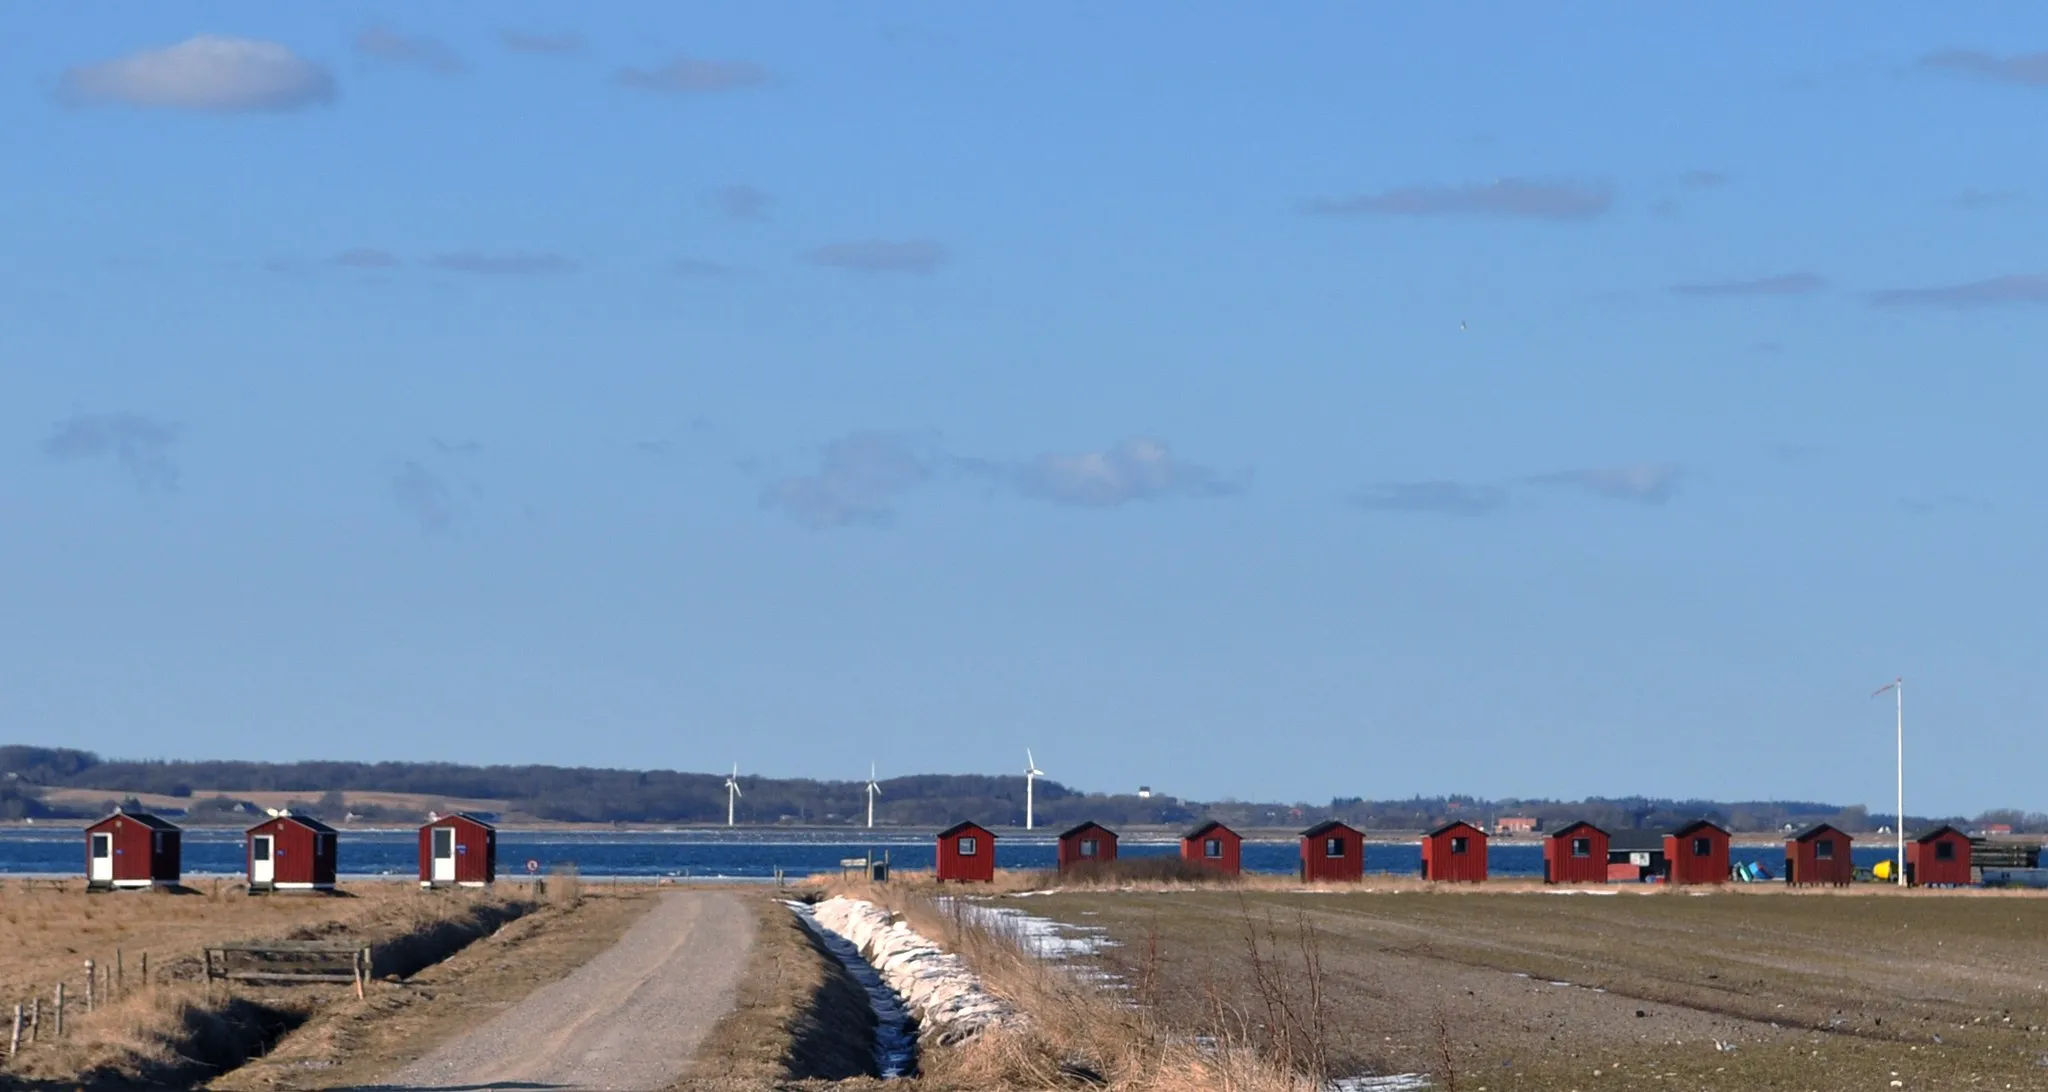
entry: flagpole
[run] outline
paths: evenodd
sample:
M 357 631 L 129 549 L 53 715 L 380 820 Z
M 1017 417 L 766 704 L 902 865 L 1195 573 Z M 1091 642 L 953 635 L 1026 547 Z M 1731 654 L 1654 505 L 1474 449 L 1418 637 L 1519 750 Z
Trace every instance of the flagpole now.
M 1894 687 L 1897 715 L 1897 809 L 1896 824 L 1898 874 L 1897 883 L 1902 887 L 1907 884 L 1906 870 L 1903 789 L 1903 677 L 1895 679 Z

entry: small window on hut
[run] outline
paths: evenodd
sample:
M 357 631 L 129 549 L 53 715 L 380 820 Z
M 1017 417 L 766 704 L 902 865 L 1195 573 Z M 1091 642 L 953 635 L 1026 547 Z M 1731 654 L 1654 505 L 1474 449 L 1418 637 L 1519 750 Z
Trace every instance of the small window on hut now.
M 1082 857 L 1093 857 L 1098 856 L 1099 844 L 1098 840 L 1093 838 L 1086 838 L 1079 841 L 1079 852 Z
M 105 859 L 111 855 L 111 836 L 106 834 L 94 834 L 91 839 L 91 856 L 96 859 Z
M 1591 839 L 1584 837 L 1576 837 L 1571 840 L 1570 847 L 1570 855 L 1575 858 L 1589 858 L 1591 854 Z
M 259 838 L 252 841 L 252 858 L 256 861 L 265 861 L 270 859 L 271 843 L 268 838 Z
M 164 849 L 165 834 L 161 831 L 153 832 L 153 842 L 154 852 L 159 854 L 163 853 Z
M 1340 837 L 1330 837 L 1325 839 L 1324 853 L 1327 858 L 1339 858 L 1345 855 L 1344 839 Z
M 1454 855 L 1462 855 L 1467 853 L 1468 845 L 1468 839 L 1464 836 L 1453 836 L 1450 840 L 1450 852 Z
M 960 856 L 973 856 L 978 854 L 978 839 L 974 836 L 962 836 L 957 839 L 957 850 Z
M 1203 844 L 1203 853 L 1206 858 L 1216 859 L 1223 857 L 1222 844 L 1220 838 L 1207 838 Z
M 1815 842 L 1815 860 L 1829 861 L 1834 859 L 1834 843 L 1832 839 L 1820 839 Z
M 1951 861 L 1956 858 L 1954 842 L 1942 841 L 1936 843 L 1934 856 L 1937 861 Z
M 1710 857 L 1713 853 L 1713 842 L 1711 838 L 1705 837 L 1697 837 L 1692 840 L 1692 854 L 1697 857 Z

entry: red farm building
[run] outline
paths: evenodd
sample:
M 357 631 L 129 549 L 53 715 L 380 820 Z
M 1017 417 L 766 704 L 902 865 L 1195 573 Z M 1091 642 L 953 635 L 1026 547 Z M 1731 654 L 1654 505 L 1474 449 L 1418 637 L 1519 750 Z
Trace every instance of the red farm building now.
M 177 885 L 181 876 L 181 833 L 179 827 L 148 813 L 118 811 L 86 828 L 88 891 Z
M 1918 886 L 1946 885 L 1967 885 L 1973 882 L 1972 869 L 1972 845 L 1967 835 L 1951 826 L 1944 825 L 1914 836 L 1907 844 L 1907 883 Z
M 1181 841 L 1181 856 L 1184 861 L 1209 867 L 1228 875 L 1238 875 L 1241 871 L 1241 836 L 1224 824 L 1211 820 L 1188 832 Z
M 249 888 L 252 892 L 302 890 L 332 891 L 336 885 L 338 835 L 334 829 L 313 818 L 287 813 L 275 816 L 248 830 L 246 835 Z
M 1364 835 L 1341 821 L 1327 820 L 1304 831 L 1300 834 L 1301 874 L 1302 882 L 1357 882 L 1362 880 L 1364 868 Z
M 972 822 L 961 822 L 941 832 L 937 837 L 936 876 L 938 881 L 979 882 L 993 882 L 995 869 L 994 852 L 995 834 Z
M 495 877 L 496 832 L 492 825 L 466 813 L 453 813 L 430 821 L 419 829 L 419 858 L 420 882 L 423 887 L 465 886 L 478 887 L 493 884 Z
M 1058 870 L 1063 873 L 1078 865 L 1107 863 L 1117 859 L 1118 838 L 1114 831 L 1091 821 L 1073 827 L 1058 836 Z
M 1544 879 L 1546 883 L 1563 884 L 1608 882 L 1610 837 L 1604 830 L 1587 821 L 1576 821 L 1563 826 L 1546 837 L 1544 844 Z
M 1450 821 L 1426 833 L 1421 842 L 1421 875 L 1424 880 L 1454 882 L 1484 882 L 1488 877 L 1487 856 L 1487 835 L 1478 827 L 1463 821 Z
M 1729 880 L 1731 872 L 1731 841 L 1729 832 L 1711 821 L 1702 819 L 1687 824 L 1664 836 L 1668 882 L 1675 884 L 1723 884 Z
M 1792 885 L 1847 885 L 1853 881 L 1854 869 L 1851 855 L 1852 837 L 1827 823 L 1811 826 L 1786 841 L 1785 882 Z

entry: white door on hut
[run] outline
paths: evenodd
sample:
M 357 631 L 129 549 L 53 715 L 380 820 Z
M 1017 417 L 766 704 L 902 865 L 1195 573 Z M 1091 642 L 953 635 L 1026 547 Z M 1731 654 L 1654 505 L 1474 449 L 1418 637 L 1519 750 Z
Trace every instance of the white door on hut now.
M 89 880 L 93 882 L 111 882 L 113 878 L 113 855 L 111 833 L 93 833 L 90 839 L 90 851 Z
M 274 882 L 273 835 L 258 835 L 251 838 L 251 882 L 257 884 L 268 884 Z
M 451 827 L 434 827 L 431 832 L 431 881 L 435 883 L 453 883 L 456 879 L 455 829 Z

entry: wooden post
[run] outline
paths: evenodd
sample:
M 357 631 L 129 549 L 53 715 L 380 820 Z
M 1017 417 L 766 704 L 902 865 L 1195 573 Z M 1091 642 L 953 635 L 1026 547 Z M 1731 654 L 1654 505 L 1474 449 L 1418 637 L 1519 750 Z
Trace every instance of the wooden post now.
M 110 998 L 122 995 L 125 991 L 124 958 L 122 948 L 116 947 L 116 958 L 113 968 L 114 979 L 112 988 L 109 992 Z
M 60 981 L 55 987 L 54 1008 L 54 1038 L 61 1040 L 64 1034 L 65 984 Z
M 16 1003 L 13 1008 L 12 1028 L 8 1053 L 10 1058 L 18 1053 L 23 1029 L 24 1015 L 23 1007 L 20 1003 Z
M 32 1043 L 39 1040 L 40 1017 L 42 1008 L 40 994 L 32 998 L 30 1010 L 29 1037 Z
M 97 974 L 95 960 L 87 959 L 84 963 L 86 979 L 85 1009 L 88 1014 L 94 1011 L 96 998 Z
M 142 986 L 146 990 L 152 986 L 149 975 L 148 956 L 147 952 L 142 952 L 139 957 L 140 964 L 139 969 Z

